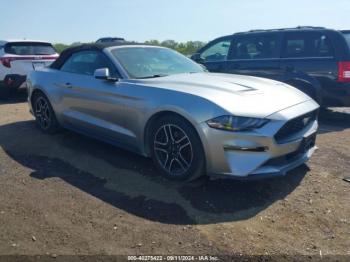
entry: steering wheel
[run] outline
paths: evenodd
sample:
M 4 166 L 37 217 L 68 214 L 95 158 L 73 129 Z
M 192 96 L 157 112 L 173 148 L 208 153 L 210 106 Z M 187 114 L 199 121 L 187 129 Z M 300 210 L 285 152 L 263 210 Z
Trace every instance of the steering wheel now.
M 222 59 L 223 55 L 220 53 L 215 53 L 215 58 L 218 59 Z

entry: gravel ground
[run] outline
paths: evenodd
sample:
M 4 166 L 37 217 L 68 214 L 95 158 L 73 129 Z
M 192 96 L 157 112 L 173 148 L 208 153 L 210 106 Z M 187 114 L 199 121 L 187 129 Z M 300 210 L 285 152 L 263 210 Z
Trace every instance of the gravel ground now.
M 23 96 L 18 99 L 0 103 L 0 255 L 55 255 L 166 254 L 185 254 L 302 255 L 317 257 L 332 255 L 350 255 L 350 183 L 343 181 L 343 177 L 350 176 L 350 108 L 322 111 L 319 135 L 317 141 L 319 149 L 309 163 L 291 172 L 285 177 L 271 180 L 251 182 L 240 182 L 229 180 L 201 181 L 201 185 L 182 185 L 166 181 L 159 177 L 149 160 L 98 141 L 66 131 L 52 136 L 43 134 L 36 128 Z

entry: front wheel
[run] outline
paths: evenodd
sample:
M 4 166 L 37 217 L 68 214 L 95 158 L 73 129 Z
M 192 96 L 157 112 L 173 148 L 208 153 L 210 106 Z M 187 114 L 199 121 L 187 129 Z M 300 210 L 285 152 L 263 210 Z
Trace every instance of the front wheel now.
M 35 118 L 37 125 L 42 132 L 47 133 L 51 133 L 49 134 L 56 133 L 59 129 L 59 125 L 54 112 L 50 103 L 47 97 L 42 93 L 37 93 L 33 99 L 33 105 L 32 103 Z
M 172 115 L 159 118 L 152 126 L 150 137 L 151 154 L 154 163 L 164 177 L 174 180 L 193 180 L 203 174 L 205 169 L 205 159 L 203 147 L 196 131 L 190 123 L 180 117 Z

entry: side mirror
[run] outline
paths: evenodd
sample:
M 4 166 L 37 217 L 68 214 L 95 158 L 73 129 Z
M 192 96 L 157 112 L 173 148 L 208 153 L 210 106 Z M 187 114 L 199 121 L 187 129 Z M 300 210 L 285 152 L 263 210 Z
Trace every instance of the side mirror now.
M 97 79 L 111 81 L 116 81 L 119 79 L 111 77 L 110 74 L 109 69 L 107 68 L 99 68 L 94 71 L 94 77 Z
M 204 62 L 202 58 L 200 57 L 200 53 L 196 53 L 192 55 L 191 58 L 193 60 L 198 63 L 203 63 Z

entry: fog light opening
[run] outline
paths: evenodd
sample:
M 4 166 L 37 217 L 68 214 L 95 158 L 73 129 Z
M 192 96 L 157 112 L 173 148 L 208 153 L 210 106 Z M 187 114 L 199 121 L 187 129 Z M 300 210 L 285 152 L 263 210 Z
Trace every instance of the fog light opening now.
M 253 147 L 243 147 L 237 146 L 227 145 L 223 147 L 225 148 L 223 149 L 228 150 L 237 151 L 254 152 L 264 152 L 268 151 L 269 148 L 267 146 Z

